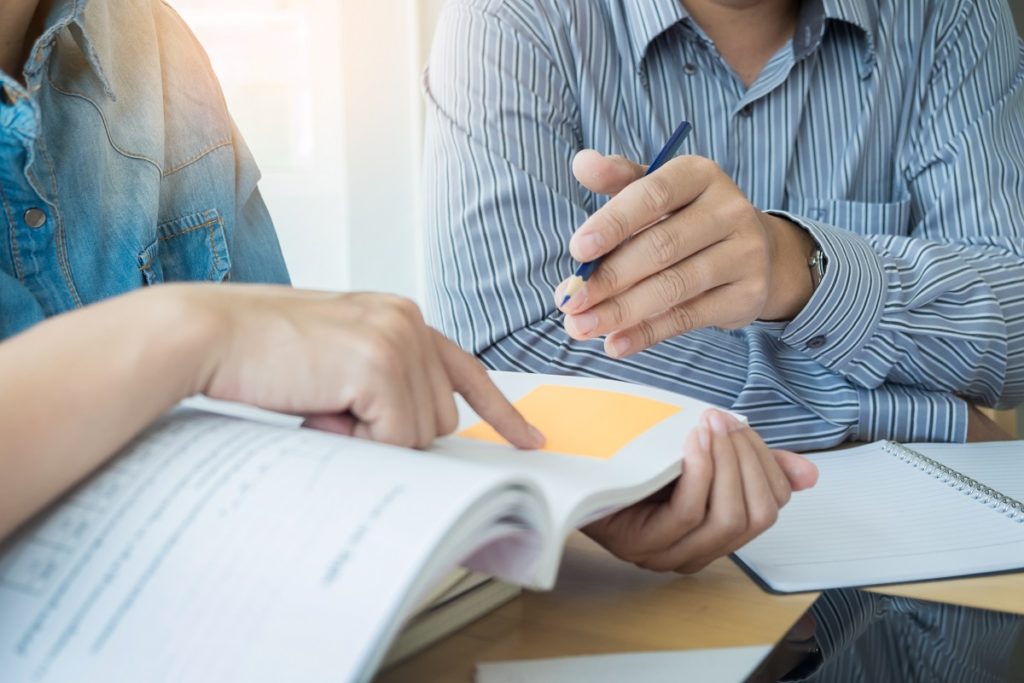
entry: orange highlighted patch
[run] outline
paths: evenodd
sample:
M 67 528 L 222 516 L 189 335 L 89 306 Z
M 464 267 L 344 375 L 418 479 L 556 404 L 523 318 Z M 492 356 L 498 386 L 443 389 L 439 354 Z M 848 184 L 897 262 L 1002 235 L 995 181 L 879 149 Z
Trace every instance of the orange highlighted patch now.
M 679 407 L 651 399 L 597 389 L 549 385 L 541 385 L 514 403 L 520 412 L 548 438 L 543 451 L 606 460 L 611 458 L 633 439 L 680 411 Z M 487 424 L 482 421 L 458 433 L 460 437 L 503 444 L 508 443 Z

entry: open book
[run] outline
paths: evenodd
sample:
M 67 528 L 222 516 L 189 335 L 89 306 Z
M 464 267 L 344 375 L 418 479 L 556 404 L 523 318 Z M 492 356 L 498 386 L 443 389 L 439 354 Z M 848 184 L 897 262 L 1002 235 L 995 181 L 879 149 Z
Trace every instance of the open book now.
M 819 466 L 820 480 L 814 488 L 795 497 L 781 512 L 776 525 L 735 553 L 735 557 L 771 591 L 791 592 L 908 582 L 1024 569 L 1024 451 L 1024 441 L 975 444 L 899 444 L 883 441 L 869 445 L 808 456 Z
M 183 409 L 164 417 L 102 470 L 0 549 L 0 671 L 4 682 L 90 680 L 331 681 L 368 680 L 404 621 L 456 564 L 532 588 L 552 587 L 565 537 L 575 528 L 658 490 L 679 475 L 683 440 L 706 405 L 663 391 L 600 380 L 494 373 L 498 385 L 549 438 L 545 451 L 521 452 L 505 444 L 462 403 L 459 435 L 440 440 L 431 452 L 410 451 L 288 426 L 266 424 Z

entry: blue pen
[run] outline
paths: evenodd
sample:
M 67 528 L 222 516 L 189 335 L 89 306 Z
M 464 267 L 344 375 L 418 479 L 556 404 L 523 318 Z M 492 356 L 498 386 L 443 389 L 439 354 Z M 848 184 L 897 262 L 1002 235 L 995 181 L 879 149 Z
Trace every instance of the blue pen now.
M 644 176 L 650 175 L 675 156 L 679 148 L 688 136 L 692 129 L 691 123 L 683 121 L 678 126 L 648 168 Z M 601 257 L 592 261 L 581 264 L 567 284 L 565 294 L 560 306 L 565 306 L 575 293 L 579 291 L 591 276 L 601 262 Z

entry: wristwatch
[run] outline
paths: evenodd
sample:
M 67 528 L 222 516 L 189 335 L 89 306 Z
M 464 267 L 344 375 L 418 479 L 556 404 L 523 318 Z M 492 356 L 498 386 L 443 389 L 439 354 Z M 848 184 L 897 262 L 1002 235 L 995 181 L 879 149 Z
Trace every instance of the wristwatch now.
M 808 260 L 808 266 L 810 270 L 812 283 L 812 289 L 816 290 L 818 286 L 824 277 L 827 260 L 825 255 L 821 247 L 816 245 Z

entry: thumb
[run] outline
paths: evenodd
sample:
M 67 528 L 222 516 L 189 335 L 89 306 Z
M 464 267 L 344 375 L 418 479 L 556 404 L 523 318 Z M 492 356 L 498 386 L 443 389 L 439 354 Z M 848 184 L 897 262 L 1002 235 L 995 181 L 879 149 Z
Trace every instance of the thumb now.
M 817 483 L 819 473 L 815 464 L 800 455 L 787 451 L 775 450 L 773 452 L 780 467 L 787 477 L 793 490 L 797 491 L 809 489 Z
M 646 167 L 635 163 L 621 156 L 615 155 L 606 156 L 592 149 L 584 149 L 577 153 L 573 160 L 573 173 L 577 180 L 590 191 L 601 194 L 614 196 L 627 186 L 643 176 L 646 171 Z
M 313 415 L 306 418 L 303 424 L 303 427 L 320 431 L 324 431 L 347 436 L 354 436 L 360 421 L 353 414 L 346 412 L 347 413 L 335 414 Z

